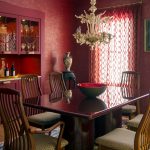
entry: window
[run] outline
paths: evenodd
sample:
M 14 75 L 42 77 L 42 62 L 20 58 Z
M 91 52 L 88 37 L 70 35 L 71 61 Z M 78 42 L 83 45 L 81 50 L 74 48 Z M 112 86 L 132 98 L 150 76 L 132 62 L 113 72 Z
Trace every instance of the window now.
M 91 65 L 90 80 L 93 82 L 102 82 L 111 85 L 116 85 L 120 84 L 122 72 L 124 71 L 131 70 L 135 70 L 136 68 L 136 17 L 135 12 L 133 8 L 119 8 L 119 9 L 108 11 L 106 15 L 114 16 L 113 17 L 113 19 L 107 24 L 101 24 L 99 27 L 101 31 L 109 32 L 110 33 L 114 35 L 114 37 L 109 44 L 101 44 L 95 51 L 91 53 Z

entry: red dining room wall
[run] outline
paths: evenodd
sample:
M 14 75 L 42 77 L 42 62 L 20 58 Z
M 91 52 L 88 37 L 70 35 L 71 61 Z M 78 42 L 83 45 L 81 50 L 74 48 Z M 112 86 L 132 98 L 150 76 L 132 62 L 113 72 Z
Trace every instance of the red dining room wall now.
M 3 0 L 1 1 L 7 2 L 14 5 L 40 11 L 44 13 L 45 15 L 45 21 L 44 23 L 45 25 L 42 30 L 43 31 L 45 35 L 43 40 L 45 49 L 41 50 L 41 68 L 36 68 L 37 73 L 41 72 L 42 78 L 43 92 L 45 93 L 49 92 L 49 88 L 48 75 L 51 71 L 55 70 L 57 71 L 61 71 L 64 69 L 63 60 L 64 53 L 68 51 L 71 51 L 72 47 L 72 41 L 73 37 L 72 36 L 72 30 L 74 22 L 73 21 L 74 15 L 74 11 L 73 13 L 76 4 L 75 0 L 57 0 L 59 1 L 51 0 L 31 0 L 33 1 L 27 0 Z M 39 64 L 40 62 L 37 62 L 39 56 L 34 56 L 28 57 L 24 56 L 21 61 L 25 61 L 28 66 L 21 66 L 23 67 L 21 68 L 26 67 L 25 73 L 32 71 L 32 67 L 36 67 L 39 65 L 33 66 L 32 62 Z M 24 72 L 23 69 L 22 72 Z
M 138 55 L 138 60 L 137 64 L 139 73 L 140 71 L 141 77 L 141 92 L 146 89 L 148 92 L 150 88 L 150 79 L 149 81 L 150 73 L 150 52 L 145 52 L 144 47 L 144 20 L 146 19 L 150 19 L 150 15 L 149 11 L 150 7 L 150 1 L 148 0 L 142 0 L 142 12 L 140 17 L 141 17 L 140 27 L 137 28 L 139 34 L 138 35 L 138 47 L 137 51 Z M 79 46 L 75 45 L 75 48 L 73 53 L 75 58 L 78 58 L 77 61 L 75 59 L 73 66 L 76 68 L 74 69 L 77 73 L 81 73 L 80 76 L 78 76 L 79 81 L 86 81 L 88 78 L 88 66 L 87 68 L 88 62 L 88 47 L 83 46 Z M 141 0 L 125 0 L 127 1 L 119 0 L 97 0 L 97 4 L 95 5 L 99 8 L 116 7 L 126 5 L 135 4 L 133 3 L 141 2 Z M 78 15 L 80 15 L 83 10 L 88 10 L 90 0 L 82 0 L 82 5 L 80 5 Z M 143 109 L 146 107 L 147 103 L 142 103 L 143 107 Z M 80 22 L 77 22 L 77 27 L 79 23 Z M 79 64 L 80 62 L 80 66 Z M 78 67 L 79 66 L 81 67 Z
M 84 10 L 88 10 L 90 4 L 90 0 L 84 0 L 80 1 L 72 0 L 61 0 L 57 1 L 51 0 L 31 0 L 33 1 L 25 0 L 3 0 L 3 1 L 19 6 L 39 10 L 45 13 L 45 26 L 43 31 L 45 32 L 45 40 L 43 41 L 46 49 L 42 49 L 41 69 L 42 81 L 44 85 L 43 90 L 44 92 L 48 92 L 49 88 L 48 81 L 48 75 L 51 71 L 55 70 L 62 71 L 64 68 L 62 59 L 66 51 L 71 51 L 73 58 L 73 64 L 71 69 L 75 72 L 78 81 L 81 82 L 88 81 L 88 77 L 89 69 L 88 65 L 89 61 L 88 56 L 89 58 L 89 48 L 86 46 L 81 46 L 75 42 L 72 35 L 80 24 L 79 20 L 74 17 L 75 14 L 80 15 Z M 150 64 L 150 52 L 144 52 L 144 19 L 150 18 L 149 10 L 150 8 L 150 4 L 149 0 L 143 0 L 142 7 L 142 21 L 140 31 L 141 29 L 140 36 L 138 54 L 138 68 L 141 74 L 141 88 L 145 88 L 149 89 L 150 82 L 149 78 L 150 70 L 149 68 Z M 97 0 L 97 7 L 102 8 L 127 4 L 139 2 L 141 0 L 125 0 L 127 1 L 119 0 Z

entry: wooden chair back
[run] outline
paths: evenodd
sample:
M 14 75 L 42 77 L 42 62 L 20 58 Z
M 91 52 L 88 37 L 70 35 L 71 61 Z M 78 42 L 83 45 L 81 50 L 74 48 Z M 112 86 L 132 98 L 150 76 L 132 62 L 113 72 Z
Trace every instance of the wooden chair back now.
M 52 72 L 51 74 L 50 72 L 49 79 L 50 87 L 51 93 L 52 93 L 54 97 L 61 97 L 66 89 L 65 82 L 64 84 L 63 74 L 60 72 Z
M 35 149 L 31 135 L 28 131 L 29 131 L 29 124 L 25 115 L 25 114 L 20 93 L 21 92 L 12 89 L 6 88 L 0 88 L 0 114 L 2 118 L 2 122 L 4 127 L 4 131 L 5 135 L 4 140 L 4 150 L 33 150 Z
M 27 74 L 29 75 L 25 75 L 21 77 L 21 88 L 23 99 L 30 98 L 34 97 L 42 95 L 41 94 L 41 90 L 39 85 L 38 76 L 33 74 Z
M 123 87 L 131 87 L 131 88 L 139 90 L 140 88 L 140 73 L 133 71 L 124 71 L 123 73 L 122 71 L 121 85 Z
M 136 94 L 136 96 L 140 95 L 140 73 L 139 73 L 135 71 L 125 71 L 123 72 L 122 73 L 121 84 L 123 97 L 127 97 L 126 98 L 128 97 L 129 99 L 135 96 Z M 138 100 L 136 103 L 136 105 L 135 103 L 137 110 L 136 108 L 136 113 L 139 114 L 140 112 L 140 104 Z
M 28 74 L 21 77 L 21 91 L 22 93 L 23 101 L 26 101 L 30 100 L 31 97 L 33 103 L 33 99 L 35 99 L 35 103 L 38 103 L 37 99 L 39 99 L 38 96 L 41 96 L 42 93 L 41 90 L 39 83 L 38 76 L 33 74 Z M 36 114 L 43 112 L 45 111 L 34 108 L 30 107 L 25 107 L 25 111 L 27 116 L 28 116 Z
M 149 106 L 146 112 L 142 118 L 142 119 L 138 127 L 138 131 L 137 129 L 134 142 L 134 149 L 137 150 L 149 150 L 150 148 L 150 104 L 149 102 Z

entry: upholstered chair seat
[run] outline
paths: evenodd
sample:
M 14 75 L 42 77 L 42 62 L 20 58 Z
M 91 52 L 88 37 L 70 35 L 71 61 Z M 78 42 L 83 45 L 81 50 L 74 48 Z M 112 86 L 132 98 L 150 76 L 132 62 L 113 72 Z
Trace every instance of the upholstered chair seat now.
M 31 127 L 27 118 L 24 108 L 22 100 L 22 97 L 20 92 L 16 90 L 8 88 L 0 88 L 0 114 L 2 118 L 2 123 L 4 127 L 4 145 L 3 149 L 6 150 L 64 150 L 65 146 L 68 145 L 68 141 L 63 138 L 63 135 L 65 124 L 63 121 L 59 121 L 48 128 L 44 130 L 40 130 L 36 128 Z M 54 137 L 49 135 L 49 131 L 50 132 L 58 128 L 59 127 L 58 135 Z
M 59 120 L 60 120 L 61 116 L 60 114 L 51 112 L 45 112 L 39 109 L 33 108 L 29 108 L 28 106 L 26 107 L 25 108 L 26 114 L 28 117 L 30 125 L 35 127 L 42 128 L 40 129 L 44 130 L 49 127 L 55 123 Z M 29 99 L 33 103 L 37 104 L 39 101 L 38 97 L 40 97 L 42 93 L 39 82 L 38 76 L 33 74 L 28 74 L 21 77 L 21 87 L 23 99 L 25 101 L 29 101 Z
M 33 137 L 34 141 L 35 139 L 36 146 L 36 150 L 55 150 L 56 148 L 57 142 L 57 138 L 49 136 L 42 134 L 34 134 Z M 64 139 L 62 139 L 61 142 L 61 148 L 66 147 L 64 146 L 68 145 L 68 141 Z
M 117 128 L 102 136 L 96 138 L 95 143 L 99 146 L 99 150 L 150 150 L 150 103 L 144 115 L 140 117 L 142 118 L 139 124 L 136 132 L 131 130 L 129 130 L 125 128 Z
M 33 134 L 32 137 L 35 144 L 36 142 L 35 149 L 36 150 L 56 150 L 57 141 L 58 139 L 54 137 L 45 135 L 43 134 Z M 21 149 L 19 150 L 23 150 L 24 145 L 23 143 L 25 142 L 19 142 L 22 141 L 23 140 L 27 142 L 28 139 L 25 134 L 24 136 L 21 137 L 23 138 L 17 138 L 11 143 L 17 146 L 14 148 L 17 150 Z M 68 141 L 62 138 L 61 141 L 61 148 L 66 147 L 64 146 L 68 145 Z M 18 144 L 18 142 L 22 143 L 23 144 L 18 146 L 17 142 Z
M 124 128 L 118 128 L 109 133 L 103 136 L 97 138 L 95 142 L 96 142 L 96 144 L 109 147 L 113 149 L 120 150 L 134 150 L 134 142 L 135 132 L 130 130 L 128 130 Z
M 43 127 L 43 129 L 47 128 L 52 125 L 56 123 L 56 122 L 60 120 L 61 116 L 60 114 L 51 112 L 45 112 L 41 113 L 29 116 L 28 119 L 28 120 L 30 123 L 30 125 L 38 127 L 39 125 L 39 127 Z
M 127 122 L 127 126 L 128 128 L 133 130 L 137 130 L 137 129 L 139 125 L 141 120 L 142 120 L 143 114 L 139 114 L 132 119 L 128 121 Z
M 131 91 L 129 93 L 123 92 L 122 93 L 123 98 L 129 99 L 135 96 L 135 92 L 137 96 L 138 95 L 140 90 L 140 73 L 139 73 L 135 71 L 124 71 L 123 73 L 122 71 L 121 83 L 121 87 L 124 88 L 131 88 Z M 137 100 L 136 104 L 132 104 L 123 106 L 122 109 L 122 115 L 124 116 L 128 116 L 130 120 L 131 119 L 135 116 L 136 116 L 137 112 L 138 114 L 140 110 L 138 101 Z
M 122 112 L 123 114 L 127 114 L 136 113 L 136 106 L 134 105 L 126 105 L 122 107 Z

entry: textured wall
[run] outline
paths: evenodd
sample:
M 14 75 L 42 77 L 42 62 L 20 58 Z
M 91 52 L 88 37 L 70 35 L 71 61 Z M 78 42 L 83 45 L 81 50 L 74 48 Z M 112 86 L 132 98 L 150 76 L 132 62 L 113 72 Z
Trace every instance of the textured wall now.
M 72 34 L 80 23 L 76 18 L 75 20 L 74 14 L 80 15 L 79 14 L 83 13 L 83 9 L 87 10 L 90 6 L 89 4 L 90 0 L 83 0 L 78 2 L 77 0 L 60 0 L 56 1 L 52 0 L 2 0 L 20 6 L 35 9 L 37 9 L 45 13 L 45 50 L 43 50 L 42 65 L 42 76 L 46 84 L 48 80 L 48 73 L 52 70 L 59 70 L 59 71 L 63 70 L 63 66 L 62 59 L 65 51 L 72 51 L 73 59 L 73 64 L 72 69 L 76 74 L 77 78 L 79 82 L 83 82 L 88 80 L 88 54 L 89 48 L 86 46 L 81 46 L 75 43 L 74 38 L 73 40 Z M 150 18 L 149 10 L 150 8 L 150 4 L 149 0 L 143 0 L 143 5 L 142 9 L 143 17 L 142 22 L 140 39 L 139 44 L 140 42 L 141 48 L 139 54 L 140 57 L 138 65 L 141 73 L 141 87 L 148 89 L 150 84 L 149 76 L 150 72 L 149 65 L 150 67 L 150 53 L 144 51 L 144 29 L 143 31 L 144 25 L 144 18 Z M 127 1 L 119 0 L 97 0 L 97 6 L 100 8 L 114 6 L 138 2 L 140 0 L 125 0 Z M 47 91 L 47 86 L 45 86 L 44 91 Z
M 73 15 L 73 11 L 74 5 L 73 0 L 57 0 L 59 1 L 51 0 L 3 0 L 3 1 L 19 6 L 34 9 L 41 11 L 45 13 L 45 42 L 44 40 L 45 49 L 42 49 L 42 82 L 44 85 L 44 89 L 43 87 L 44 92 L 48 92 L 49 88 L 48 81 L 48 74 L 53 70 L 55 70 L 62 71 L 64 67 L 62 59 L 65 52 L 65 51 L 69 51 L 73 48 L 71 47 L 72 43 L 72 33 L 73 19 L 71 19 L 75 17 Z

